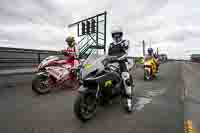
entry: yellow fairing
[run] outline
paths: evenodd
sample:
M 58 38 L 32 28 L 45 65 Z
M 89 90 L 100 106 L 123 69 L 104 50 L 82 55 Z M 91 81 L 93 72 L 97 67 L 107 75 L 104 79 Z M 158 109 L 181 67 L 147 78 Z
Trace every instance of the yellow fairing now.
M 151 58 L 147 60 L 144 62 L 144 65 L 147 65 L 152 66 L 153 73 L 157 72 L 156 71 L 156 62 L 155 58 Z
M 152 60 L 150 59 L 146 61 L 145 60 L 144 65 L 148 65 L 151 66 L 152 64 Z
M 84 69 L 88 70 L 92 68 L 92 64 L 85 64 L 84 67 Z

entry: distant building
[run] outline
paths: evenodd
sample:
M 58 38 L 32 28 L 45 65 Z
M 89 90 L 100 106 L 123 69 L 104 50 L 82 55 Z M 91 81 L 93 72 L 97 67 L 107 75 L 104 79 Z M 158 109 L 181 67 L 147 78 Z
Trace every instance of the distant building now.
M 191 57 L 191 61 L 194 62 L 199 62 L 200 64 L 200 54 L 192 54 Z

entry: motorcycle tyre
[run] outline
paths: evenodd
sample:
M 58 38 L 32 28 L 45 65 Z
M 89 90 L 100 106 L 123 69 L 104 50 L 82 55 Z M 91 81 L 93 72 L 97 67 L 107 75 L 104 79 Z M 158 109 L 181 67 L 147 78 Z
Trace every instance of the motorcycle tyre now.
M 41 83 L 43 80 L 43 78 L 47 78 L 49 77 L 44 77 L 44 75 L 37 75 L 33 78 L 32 83 L 32 90 L 36 93 L 40 95 L 43 95 L 48 93 L 52 90 L 48 87 L 44 90 L 41 89 L 37 87 L 37 84 L 41 84 Z
M 85 122 L 91 119 L 95 116 L 97 109 L 97 104 L 93 105 L 95 106 L 94 109 L 91 114 L 88 115 L 90 116 L 85 116 L 81 111 L 82 108 L 81 107 L 82 102 L 86 100 L 86 97 L 90 96 L 94 97 L 96 96 L 94 96 L 89 93 L 80 93 L 76 99 L 74 105 L 74 113 L 77 118 L 83 122 Z

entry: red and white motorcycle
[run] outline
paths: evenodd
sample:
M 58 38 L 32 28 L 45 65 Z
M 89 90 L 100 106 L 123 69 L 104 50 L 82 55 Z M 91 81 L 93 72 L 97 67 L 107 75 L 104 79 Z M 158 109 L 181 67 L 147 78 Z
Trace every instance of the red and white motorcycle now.
M 72 68 L 71 64 L 67 63 L 65 63 L 65 60 L 61 60 L 59 57 L 55 56 L 50 56 L 46 58 L 39 64 L 38 69 L 38 71 L 32 81 L 32 90 L 35 92 L 39 94 L 45 94 L 49 92 L 54 88 L 65 88 L 66 86 L 66 84 L 71 86 L 70 87 L 78 88 L 79 86 L 79 74 L 78 69 L 74 70 L 76 69 Z M 79 63 L 78 65 L 80 68 L 81 64 L 81 63 Z M 79 60 L 75 60 L 78 62 L 79 62 Z M 82 62 L 84 61 L 80 61 Z

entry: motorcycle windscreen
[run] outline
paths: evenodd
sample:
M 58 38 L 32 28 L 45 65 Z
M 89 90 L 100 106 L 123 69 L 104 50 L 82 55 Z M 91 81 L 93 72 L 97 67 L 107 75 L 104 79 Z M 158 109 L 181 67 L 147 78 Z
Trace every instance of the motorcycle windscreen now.
M 50 62 L 55 61 L 61 59 L 59 57 L 55 56 L 50 56 L 46 58 L 41 62 Z
M 50 62 L 59 60 L 60 58 L 56 56 L 50 56 L 46 58 L 39 64 L 39 68 L 45 66 L 49 64 Z
M 108 56 L 103 55 L 105 56 L 95 57 L 89 56 L 87 60 L 84 62 L 83 67 L 81 70 L 82 76 L 84 78 L 90 73 L 97 70 L 103 70 L 104 68 L 104 64 L 103 66 L 102 61 Z

